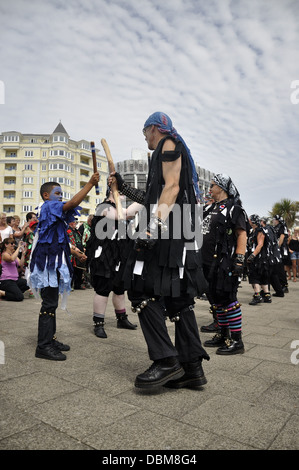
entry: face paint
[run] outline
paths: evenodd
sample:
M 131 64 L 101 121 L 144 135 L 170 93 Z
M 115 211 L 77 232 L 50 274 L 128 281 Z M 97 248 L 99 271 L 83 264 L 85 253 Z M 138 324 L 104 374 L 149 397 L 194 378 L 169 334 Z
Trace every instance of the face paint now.
M 61 186 L 54 186 L 50 194 L 50 195 L 49 199 L 52 200 L 62 201 L 62 191 L 60 187 Z

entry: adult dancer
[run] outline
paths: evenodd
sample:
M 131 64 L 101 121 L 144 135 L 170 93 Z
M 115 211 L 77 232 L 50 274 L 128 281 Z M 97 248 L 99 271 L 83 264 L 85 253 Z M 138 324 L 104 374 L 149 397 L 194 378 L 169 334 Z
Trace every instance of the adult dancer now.
M 124 288 L 124 283 L 122 279 L 122 265 L 126 251 L 126 220 L 117 221 L 118 217 L 112 192 L 108 186 L 105 199 L 97 206 L 96 213 L 92 219 L 90 235 L 86 245 L 87 264 L 90 274 L 91 285 L 94 287 L 93 310 L 94 333 L 98 338 L 108 338 L 104 326 L 104 322 L 109 295 L 112 293 L 112 301 L 115 311 L 117 322 L 117 327 L 124 329 L 135 330 L 138 326 L 129 322 L 126 310 Z M 119 224 L 124 224 L 122 237 L 119 236 Z
M 151 389 L 164 385 L 175 388 L 205 385 L 206 381 L 202 366 L 202 359 L 210 359 L 201 343 L 193 309 L 195 297 L 205 292 L 206 284 L 202 269 L 200 248 L 196 243 L 194 235 L 198 215 L 197 210 L 199 193 L 198 180 L 191 154 L 182 138 L 173 127 L 171 119 L 164 113 L 156 112 L 145 121 L 143 132 L 149 149 L 154 151 L 151 158 L 145 194 L 128 186 L 122 179 L 119 174 L 115 174 L 119 189 L 127 196 L 144 204 L 143 216 L 146 221 L 145 228 L 139 231 L 134 247 L 130 252 L 124 270 L 125 287 L 132 304 L 132 309 L 138 313 L 140 323 L 148 349 L 149 356 L 153 363 L 146 371 L 136 377 L 135 384 L 137 388 Z M 159 301 L 162 297 L 170 318 L 175 322 L 175 346 L 171 341 L 166 325 L 163 307 Z M 193 235 L 188 237 L 185 232 L 189 223 Z
M 244 353 L 244 346 L 241 335 L 242 327 L 242 315 L 240 305 L 237 299 L 237 293 L 239 278 L 242 274 L 249 226 L 247 216 L 241 204 L 238 192 L 230 177 L 224 174 L 216 174 L 211 182 L 210 190 L 214 203 L 207 208 L 204 214 L 203 233 L 203 259 L 205 273 L 209 283 L 209 295 L 213 302 L 220 330 L 211 340 L 205 341 L 204 346 L 209 347 L 217 347 L 217 354 L 226 355 Z

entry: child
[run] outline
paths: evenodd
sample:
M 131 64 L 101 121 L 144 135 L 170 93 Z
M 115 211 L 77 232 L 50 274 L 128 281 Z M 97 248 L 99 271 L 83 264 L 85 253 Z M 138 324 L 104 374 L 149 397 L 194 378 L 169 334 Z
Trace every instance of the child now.
M 70 201 L 62 202 L 62 191 L 59 184 L 52 182 L 43 183 L 39 191 L 44 202 L 41 207 L 36 235 L 32 248 L 32 252 L 27 275 L 29 285 L 33 292 L 40 292 L 42 300 L 38 326 L 38 342 L 35 357 L 60 361 L 66 359 L 66 355 L 60 351 L 69 351 L 70 347 L 58 342 L 55 337 L 56 325 L 56 310 L 58 306 L 59 293 L 63 296 L 61 308 L 65 309 L 67 297 L 71 290 L 72 266 L 70 261 L 71 251 L 69 240 L 66 230 L 69 222 L 79 215 L 78 211 L 80 203 L 99 180 L 99 173 L 95 172 L 89 181 Z

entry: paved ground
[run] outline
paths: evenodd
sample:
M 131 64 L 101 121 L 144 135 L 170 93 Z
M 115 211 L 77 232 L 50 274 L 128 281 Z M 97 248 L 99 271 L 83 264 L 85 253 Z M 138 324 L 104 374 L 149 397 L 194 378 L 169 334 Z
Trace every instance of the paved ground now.
M 34 358 L 36 341 L 39 301 L 27 298 L 22 303 L 0 302 L 0 339 L 5 353 L 0 365 L 0 450 L 68 449 L 73 450 L 93 449 L 110 450 L 153 450 L 174 452 L 178 450 L 198 451 L 205 449 L 255 450 L 278 449 L 299 450 L 299 319 L 298 306 L 299 283 L 290 282 L 288 294 L 283 298 L 274 298 L 272 304 L 261 304 L 255 307 L 247 305 L 253 293 L 247 282 L 243 282 L 239 294 L 243 313 L 245 354 L 232 357 L 217 356 L 210 348 L 211 361 L 203 363 L 209 384 L 198 390 L 173 390 L 164 388 L 158 393 L 145 393 L 134 388 L 134 377 L 150 365 L 144 340 L 140 328 L 135 331 L 117 329 L 110 300 L 106 320 L 107 339 L 98 339 L 93 335 L 92 314 L 92 290 L 76 291 L 71 294 L 68 305 L 70 314 L 59 310 L 57 317 L 58 339 L 71 345 L 67 360 L 60 363 Z M 211 322 L 207 301 L 197 300 L 196 313 L 199 327 Z M 138 324 L 137 315 L 130 312 L 130 319 Z M 202 340 L 211 338 L 211 334 L 201 334 Z M 174 326 L 168 321 L 172 336 Z

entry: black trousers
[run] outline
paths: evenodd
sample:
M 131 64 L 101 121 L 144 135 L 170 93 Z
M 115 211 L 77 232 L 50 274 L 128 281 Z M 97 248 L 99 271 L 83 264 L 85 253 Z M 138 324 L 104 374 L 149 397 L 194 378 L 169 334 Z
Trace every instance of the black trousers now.
M 59 288 L 49 287 L 41 289 L 41 294 L 42 302 L 39 316 L 38 327 L 38 348 L 44 348 L 51 345 L 56 332 L 56 310 L 58 306 L 59 296 Z
M 4 280 L 0 282 L 0 290 L 6 291 L 5 292 L 5 300 L 12 301 L 21 301 L 25 298 L 24 297 L 23 293 L 29 289 L 29 287 L 27 284 L 26 280 L 24 278 L 20 278 L 16 281 L 12 280 Z
M 176 299 L 168 297 L 163 297 L 165 307 L 170 316 L 180 312 L 180 320 L 175 323 L 175 346 L 172 342 L 168 332 L 165 320 L 165 312 L 159 300 L 151 301 L 138 313 L 140 324 L 145 340 L 147 344 L 149 357 L 153 361 L 173 356 L 178 356 L 179 361 L 183 363 L 195 361 L 199 359 L 209 359 L 208 353 L 202 347 L 195 315 L 192 307 L 194 303 L 193 299 L 186 295 Z M 148 300 L 149 296 L 144 294 L 129 291 L 128 296 L 134 308 L 144 300 Z

